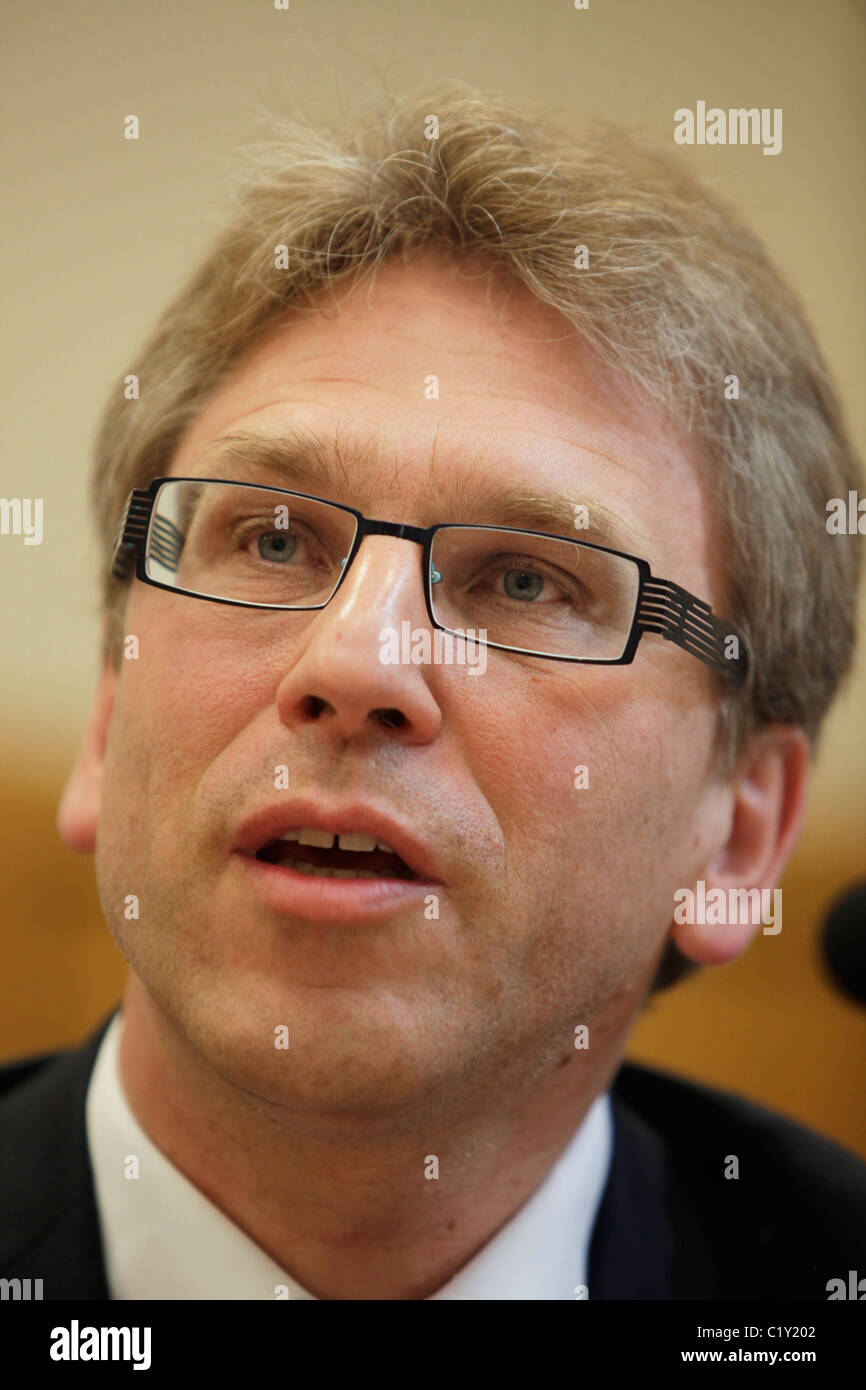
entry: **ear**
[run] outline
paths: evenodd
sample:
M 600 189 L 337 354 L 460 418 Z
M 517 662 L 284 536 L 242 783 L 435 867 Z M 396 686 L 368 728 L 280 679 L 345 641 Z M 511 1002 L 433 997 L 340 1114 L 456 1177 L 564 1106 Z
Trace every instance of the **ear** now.
M 70 848 L 82 852 L 94 852 L 101 801 L 101 785 L 106 739 L 113 709 L 117 682 L 117 672 L 109 661 L 104 661 L 95 694 L 89 721 L 79 757 L 66 783 L 57 816 L 57 826 L 60 836 Z
M 774 889 L 801 830 L 807 800 L 810 748 L 805 732 L 793 725 L 768 725 L 755 735 L 740 761 L 729 787 L 731 802 L 726 834 L 700 876 L 705 882 L 708 908 L 710 890 L 721 889 L 728 904 L 730 889 Z M 723 964 L 740 956 L 761 927 L 760 914 L 750 913 L 750 922 L 730 922 L 726 911 L 719 922 L 672 923 L 671 936 L 680 951 L 697 964 Z

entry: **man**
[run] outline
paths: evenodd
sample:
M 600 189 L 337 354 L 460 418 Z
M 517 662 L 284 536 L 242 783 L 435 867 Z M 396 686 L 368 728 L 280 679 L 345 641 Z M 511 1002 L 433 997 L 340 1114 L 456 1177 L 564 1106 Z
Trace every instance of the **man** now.
M 729 896 L 772 890 L 799 835 L 815 732 L 851 657 L 857 540 L 825 533 L 825 500 L 858 485 L 855 463 L 819 355 L 795 305 L 751 237 L 669 163 L 610 131 L 578 142 L 466 89 L 446 87 L 394 107 L 346 141 L 286 128 L 260 159 L 233 223 L 163 318 L 132 372 L 141 392 L 116 391 L 98 439 L 93 495 L 104 549 L 105 658 L 90 725 L 58 817 L 67 844 L 94 853 L 103 913 L 131 968 L 121 1010 L 77 1053 L 19 1063 L 5 1072 L 2 1275 L 44 1278 L 45 1298 L 635 1299 L 827 1297 L 827 1284 L 861 1257 L 864 1168 L 852 1155 L 746 1103 L 621 1062 L 629 1031 L 652 988 L 692 968 L 733 960 L 761 930 L 761 914 L 677 913 L 682 890 Z

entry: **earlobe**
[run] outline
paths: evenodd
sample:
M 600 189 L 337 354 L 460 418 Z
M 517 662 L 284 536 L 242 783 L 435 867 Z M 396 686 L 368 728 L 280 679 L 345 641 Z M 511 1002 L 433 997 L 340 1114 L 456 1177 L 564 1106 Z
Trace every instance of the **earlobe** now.
M 806 806 L 810 752 L 808 740 L 801 729 L 786 724 L 762 728 L 740 761 L 731 785 L 733 799 L 728 830 L 724 841 L 715 847 L 696 883 L 678 893 L 670 937 L 685 956 L 699 964 L 726 964 L 742 953 L 757 933 L 777 935 L 782 926 L 781 892 L 775 887 L 800 833 Z
M 80 852 L 94 852 L 101 800 L 102 775 L 107 734 L 114 705 L 117 680 L 117 672 L 110 662 L 105 662 L 102 668 L 95 693 L 90 717 L 78 759 L 67 781 L 59 806 L 56 824 L 61 837 L 70 848 Z

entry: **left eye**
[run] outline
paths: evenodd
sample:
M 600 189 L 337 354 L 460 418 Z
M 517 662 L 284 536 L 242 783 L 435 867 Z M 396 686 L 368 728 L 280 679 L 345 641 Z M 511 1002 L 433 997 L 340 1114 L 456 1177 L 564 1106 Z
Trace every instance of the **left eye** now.
M 279 563 L 284 563 L 292 557 L 297 546 L 297 537 L 283 532 L 270 531 L 258 536 L 257 545 L 258 552 L 262 559 Z

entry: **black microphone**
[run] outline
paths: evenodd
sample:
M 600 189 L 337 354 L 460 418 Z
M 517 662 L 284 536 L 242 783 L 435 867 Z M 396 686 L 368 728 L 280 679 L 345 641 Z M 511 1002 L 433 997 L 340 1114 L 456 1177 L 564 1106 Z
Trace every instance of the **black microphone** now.
M 866 1006 L 866 884 L 858 884 L 848 889 L 833 902 L 826 916 L 822 936 L 823 957 L 836 985 L 853 1000 Z

